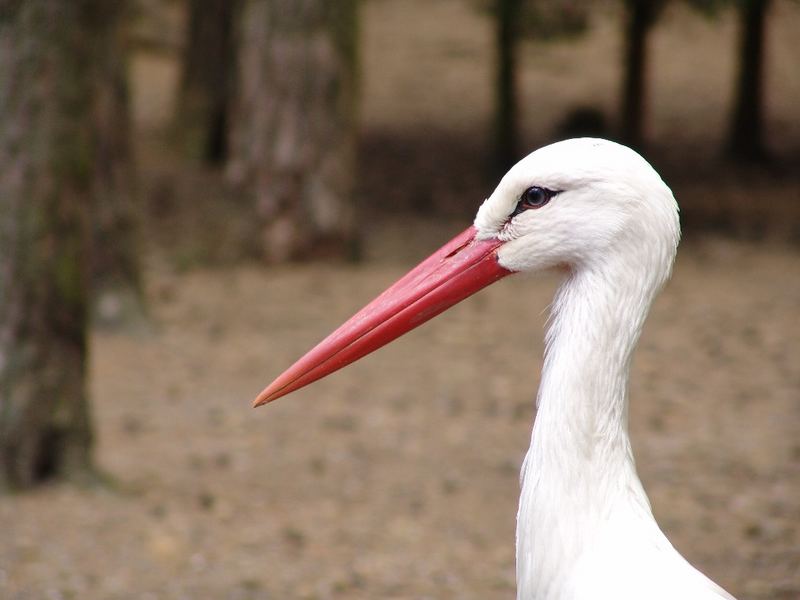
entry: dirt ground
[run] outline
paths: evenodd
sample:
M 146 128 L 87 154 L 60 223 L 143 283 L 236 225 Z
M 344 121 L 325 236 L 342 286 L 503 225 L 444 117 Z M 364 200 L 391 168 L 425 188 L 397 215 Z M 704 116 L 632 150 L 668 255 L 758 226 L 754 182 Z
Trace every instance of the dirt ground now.
M 324 264 L 269 268 L 239 259 L 246 229 L 236 202 L 220 207 L 220 174 L 186 173 L 176 182 L 171 161 L 143 146 L 144 193 L 157 216 L 150 223 L 146 278 L 151 322 L 142 328 L 93 332 L 91 378 L 99 464 L 110 484 L 93 489 L 51 486 L 29 494 L 0 498 L 0 599 L 179 600 L 514 598 L 514 532 L 519 468 L 530 439 L 546 309 L 558 281 L 554 276 L 507 278 L 388 347 L 332 377 L 255 412 L 249 405 L 255 394 L 287 365 L 411 266 L 467 224 L 462 218 L 432 220 L 375 209 L 365 221 L 365 260 L 359 265 Z M 800 590 L 800 249 L 785 240 L 760 242 L 695 234 L 682 243 L 673 279 L 655 304 L 633 364 L 631 426 L 637 464 L 660 524 L 683 555 L 742 600 L 797 600 Z M 457 140 L 466 123 L 485 122 L 490 100 L 484 85 L 462 91 L 489 74 L 487 23 L 458 0 L 429 1 L 431 19 L 412 19 L 421 1 L 373 0 L 365 5 L 365 129 L 378 148 L 397 131 L 443 131 Z M 657 83 L 653 137 L 678 135 L 673 152 L 697 153 L 718 144 L 724 98 L 711 94 L 731 80 L 728 59 L 700 53 L 706 88 L 663 58 L 675 54 L 690 60 L 686 40 L 703 32 L 719 45 L 733 33 L 729 17 L 714 25 L 672 10 L 656 38 L 656 57 L 675 72 Z M 559 70 L 574 68 L 567 54 L 615 49 L 613 31 L 604 20 L 585 46 L 526 50 L 525 78 L 550 92 L 536 108 L 555 118 L 590 77 L 616 77 L 613 65 L 568 75 L 571 87 L 556 90 Z M 786 36 L 800 24 L 797 8 L 780 1 L 774 78 L 781 77 L 782 93 L 773 97 L 771 126 L 777 150 L 800 147 L 800 81 Z M 787 207 L 800 199 L 796 178 L 721 179 L 678 177 L 678 197 L 712 198 L 719 207 L 736 204 L 747 218 L 750 205 L 778 198 Z M 444 180 L 429 165 L 444 163 L 443 154 L 409 161 L 427 174 L 422 194 L 449 206 L 469 191 L 469 206 L 478 206 L 480 181 L 468 172 L 463 183 Z M 169 99 L 170 63 L 136 66 L 159 84 L 136 96 L 140 125 L 155 129 Z M 393 157 L 399 197 L 413 189 L 401 158 Z M 534 141 L 549 136 L 543 121 L 528 117 L 527 134 Z M 453 70 L 429 72 L 436 56 L 450 58 Z M 418 82 L 429 77 L 443 83 L 439 96 Z M 609 107 L 615 89 L 606 85 L 595 96 Z M 382 202 L 367 182 L 365 204 Z M 691 102 L 685 90 L 703 90 L 703 102 Z M 408 26 L 413 21 L 416 40 L 409 44 Z
M 410 222 L 377 229 L 374 241 L 384 252 L 367 266 L 244 267 L 148 273 L 154 330 L 137 334 L 98 332 L 93 337 L 92 389 L 98 433 L 98 460 L 117 485 L 96 491 L 57 487 L 0 501 L 0 595 L 4 598 L 193 598 L 202 599 L 348 598 L 512 598 L 514 586 L 514 526 L 520 461 L 528 444 L 541 354 L 544 311 L 557 281 L 521 277 L 504 280 L 403 339 L 335 376 L 256 412 L 248 407 L 253 394 L 302 352 L 405 270 L 407 259 L 390 256 L 405 243 L 421 256 L 458 227 Z M 657 302 L 642 339 L 633 369 L 631 427 L 640 470 L 658 519 L 676 546 L 693 562 L 741 598 L 790 600 L 800 596 L 800 353 L 797 347 L 800 261 L 794 251 L 715 239 L 682 247 L 673 280 Z

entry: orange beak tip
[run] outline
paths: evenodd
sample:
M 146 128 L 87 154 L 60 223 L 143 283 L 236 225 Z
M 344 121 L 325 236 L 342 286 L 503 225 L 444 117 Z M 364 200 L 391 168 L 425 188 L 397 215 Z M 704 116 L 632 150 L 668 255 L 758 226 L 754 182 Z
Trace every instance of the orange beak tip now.
M 267 404 L 272 401 L 283 395 L 269 390 L 271 386 L 269 386 L 262 391 L 255 399 L 252 404 L 252 408 L 257 408 L 263 405 Z

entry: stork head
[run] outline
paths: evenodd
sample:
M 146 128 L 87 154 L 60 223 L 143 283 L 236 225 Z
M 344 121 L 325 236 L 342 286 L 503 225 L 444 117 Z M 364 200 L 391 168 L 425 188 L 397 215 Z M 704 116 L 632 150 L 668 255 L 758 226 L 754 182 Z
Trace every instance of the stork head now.
M 478 239 L 497 239 L 503 243 L 497 250 L 499 264 L 512 271 L 535 271 L 559 265 L 575 268 L 618 258 L 623 255 L 642 260 L 643 254 L 659 261 L 658 267 L 669 271 L 679 237 L 678 210 L 672 193 L 653 168 L 638 154 L 625 146 L 602 139 L 583 138 L 563 141 L 539 149 L 518 162 L 503 178 L 493 193 L 480 207 L 474 223 Z
M 585 138 L 564 141 L 539 149 L 520 161 L 505 176 L 480 208 L 473 225 L 445 245 L 376 298 L 283 373 L 257 396 L 255 405 L 264 404 L 308 384 L 368 354 L 433 317 L 482 288 L 514 272 L 539 270 L 562 265 L 577 269 L 622 261 L 626 269 L 639 264 L 653 276 L 656 285 L 668 276 L 679 237 L 677 205 L 668 187 L 642 157 L 625 146 L 604 140 Z

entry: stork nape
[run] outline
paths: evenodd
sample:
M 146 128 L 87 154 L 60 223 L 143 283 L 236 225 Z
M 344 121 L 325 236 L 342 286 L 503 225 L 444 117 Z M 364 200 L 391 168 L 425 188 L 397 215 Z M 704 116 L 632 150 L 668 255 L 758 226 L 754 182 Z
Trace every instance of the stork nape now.
M 676 551 L 657 524 L 635 467 L 627 425 L 630 360 L 652 301 L 670 276 L 680 234 L 678 207 L 670 188 L 641 156 L 625 146 L 601 139 L 583 138 L 558 142 L 535 151 L 511 168 L 479 210 L 473 224 L 404 276 L 294 364 L 258 395 L 255 406 L 265 404 L 327 375 L 381 347 L 486 286 L 512 273 L 559 269 L 566 273 L 553 302 L 530 447 L 522 465 L 516 541 L 517 600 L 734 600 L 732 596 L 692 566 Z

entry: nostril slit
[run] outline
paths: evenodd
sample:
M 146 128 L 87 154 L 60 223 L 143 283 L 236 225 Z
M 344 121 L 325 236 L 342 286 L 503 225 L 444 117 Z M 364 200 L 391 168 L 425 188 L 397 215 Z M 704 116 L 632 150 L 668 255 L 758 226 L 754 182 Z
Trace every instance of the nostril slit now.
M 457 254 L 466 247 L 470 244 L 470 241 L 467 241 L 453 250 L 444 257 L 444 259 L 447 259 L 452 257 Z

